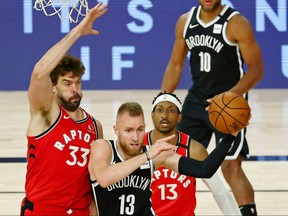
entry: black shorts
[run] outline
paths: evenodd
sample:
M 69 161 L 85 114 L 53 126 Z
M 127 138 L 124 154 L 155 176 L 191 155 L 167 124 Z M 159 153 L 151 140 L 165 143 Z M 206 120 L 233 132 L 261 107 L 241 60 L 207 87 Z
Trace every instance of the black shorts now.
M 210 122 L 208 115 L 208 112 L 204 109 L 210 104 L 205 100 L 208 99 L 200 96 L 196 93 L 189 90 L 187 95 L 184 101 L 182 109 L 182 119 L 177 127 L 178 130 L 190 135 L 190 137 L 201 143 L 205 148 L 207 148 L 214 132 L 216 140 L 216 146 L 219 142 L 219 140 L 225 135 L 215 130 L 215 129 Z M 237 137 L 234 142 L 225 159 L 226 160 L 233 160 L 237 158 L 239 154 L 244 157 L 249 158 L 249 149 L 248 144 L 246 138 L 246 127 L 243 130 L 239 132 Z

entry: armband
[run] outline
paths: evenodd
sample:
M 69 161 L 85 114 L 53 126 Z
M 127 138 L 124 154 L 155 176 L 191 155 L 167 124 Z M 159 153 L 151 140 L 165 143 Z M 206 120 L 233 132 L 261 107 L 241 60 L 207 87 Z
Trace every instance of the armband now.
M 196 160 L 191 158 L 188 158 L 183 156 L 179 159 L 178 168 L 179 173 L 182 174 L 196 177 L 197 178 L 210 178 L 217 170 L 225 158 L 226 155 L 230 148 L 232 143 L 235 139 L 235 136 L 229 134 L 224 136 L 220 143 L 208 156 L 205 160 L 201 161 Z
M 146 156 L 148 161 L 150 161 L 151 157 L 150 159 L 150 155 L 148 151 L 145 151 Z

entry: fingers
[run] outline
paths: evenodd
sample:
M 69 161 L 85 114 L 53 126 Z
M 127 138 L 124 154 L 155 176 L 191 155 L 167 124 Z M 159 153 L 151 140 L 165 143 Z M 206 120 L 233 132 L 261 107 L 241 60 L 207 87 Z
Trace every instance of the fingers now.
M 94 29 L 93 28 L 93 24 L 97 18 L 101 17 L 103 15 L 107 12 L 107 4 L 103 5 L 103 3 L 101 2 L 99 3 L 91 9 L 90 10 L 89 12 L 79 25 L 79 27 L 78 28 L 82 35 L 86 35 L 90 34 L 99 35 L 100 33 L 98 30 Z
M 170 145 L 170 149 L 174 151 L 178 150 L 177 149 L 177 146 L 176 145 L 174 146 L 175 145 Z
M 248 123 L 252 117 L 252 113 L 250 111 L 249 116 Z
M 171 150 L 176 150 L 176 146 L 174 146 L 168 143 L 164 142 L 156 142 L 156 143 L 152 145 L 152 146 L 148 151 L 151 159 L 153 159 L 161 153 L 161 152 Z
M 102 2 L 98 3 L 95 7 L 90 10 L 91 17 L 92 16 L 97 18 L 101 16 L 107 12 L 107 8 L 108 6 L 106 3 L 104 6 Z
M 209 104 L 212 102 L 213 98 L 210 98 L 206 100 Z M 210 105 L 206 107 L 205 110 L 208 111 L 210 107 Z
M 171 135 L 167 137 L 160 139 L 157 141 L 162 142 L 160 141 L 166 142 L 170 140 L 175 137 L 175 134 L 174 134 L 172 135 Z
M 206 100 L 208 103 L 211 103 L 213 99 L 214 98 L 210 98 Z
M 92 29 L 91 35 L 92 34 L 99 35 L 101 33 L 97 30 Z
M 177 148 L 176 146 L 172 145 L 168 142 L 167 141 L 171 140 L 174 136 L 175 138 L 175 134 L 170 136 L 157 140 L 149 150 L 149 152 L 151 159 L 152 159 L 158 155 L 163 151 L 172 150 L 176 150 Z
M 250 112 L 249 115 L 246 125 L 247 127 L 249 124 L 250 119 L 251 121 L 252 114 Z

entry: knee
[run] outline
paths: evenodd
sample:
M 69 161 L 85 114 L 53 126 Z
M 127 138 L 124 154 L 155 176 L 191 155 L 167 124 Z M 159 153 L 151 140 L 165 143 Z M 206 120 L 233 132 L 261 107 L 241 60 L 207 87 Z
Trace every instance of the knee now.
M 241 166 L 237 161 L 233 160 L 229 161 L 224 161 L 221 167 L 222 172 L 224 177 L 227 181 L 230 179 L 237 178 L 237 177 L 241 171 Z

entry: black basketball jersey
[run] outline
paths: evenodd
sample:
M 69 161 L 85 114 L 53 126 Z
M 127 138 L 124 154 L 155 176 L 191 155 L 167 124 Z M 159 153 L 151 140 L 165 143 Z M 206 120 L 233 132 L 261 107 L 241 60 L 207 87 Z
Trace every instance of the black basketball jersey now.
M 151 181 L 154 168 L 152 161 L 148 161 L 128 176 L 116 183 L 107 187 L 108 188 L 102 188 L 97 181 L 92 182 L 93 192 L 99 216 L 107 215 L 111 216 L 115 215 L 155 215 L 154 210 L 153 212 L 150 198 L 152 192 L 150 188 Z M 110 140 L 109 143 L 111 144 L 112 152 L 112 159 L 111 164 L 120 162 L 124 161 L 121 156 L 116 146 L 116 141 Z M 144 147 L 143 151 L 146 151 L 146 147 Z
M 202 96 L 205 97 L 211 97 L 215 95 L 228 90 L 236 84 L 244 74 L 243 60 L 239 48 L 237 44 L 229 41 L 226 35 L 226 30 L 229 19 L 240 13 L 227 6 L 225 6 L 219 15 L 209 23 L 202 22 L 199 17 L 201 6 L 198 6 L 191 9 L 184 28 L 183 36 L 190 51 L 190 66 L 193 83 L 192 89 Z

